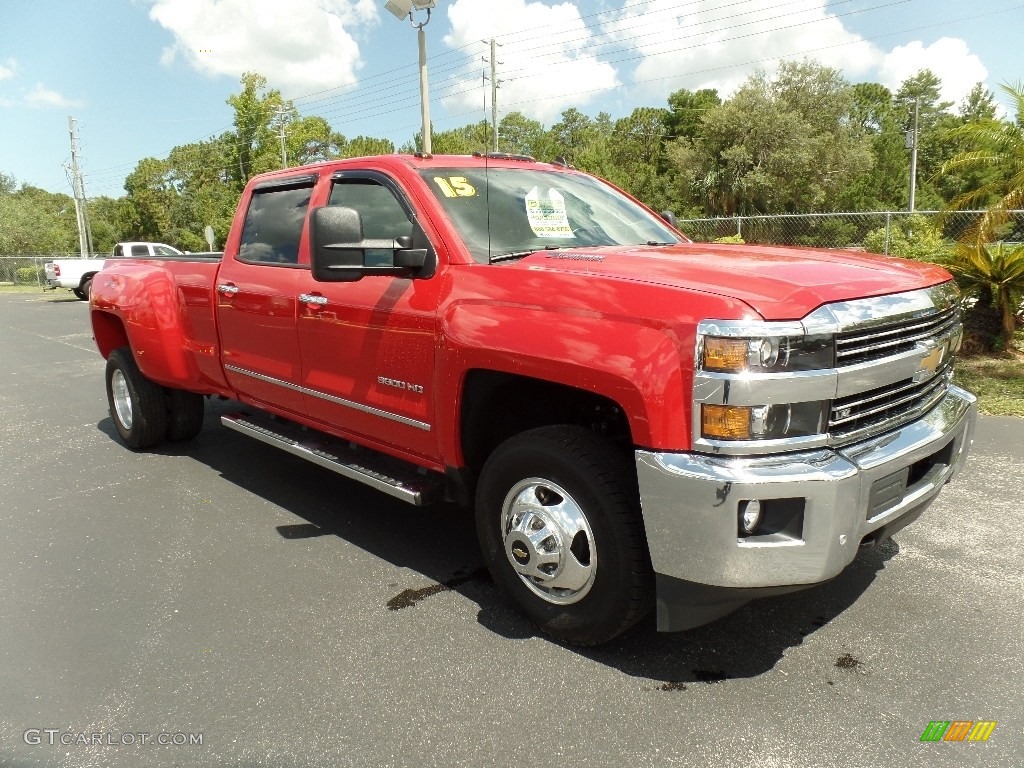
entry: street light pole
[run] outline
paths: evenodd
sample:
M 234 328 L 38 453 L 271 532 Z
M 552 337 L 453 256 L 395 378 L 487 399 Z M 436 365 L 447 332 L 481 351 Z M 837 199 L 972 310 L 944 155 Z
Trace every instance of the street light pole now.
M 426 21 L 417 25 L 418 35 L 419 61 L 419 73 L 423 146 L 423 153 L 428 155 L 432 152 L 431 139 L 431 123 L 430 118 L 428 76 L 425 33 L 424 28 L 430 19 L 430 11 L 428 7 Z
M 418 31 L 419 65 L 419 74 L 422 124 L 422 150 L 424 154 L 431 154 L 431 129 L 429 107 L 429 97 L 425 26 L 429 23 L 431 16 L 431 8 L 436 7 L 436 0 L 387 0 L 384 7 L 397 18 L 402 19 L 408 18 L 410 22 Z M 426 11 L 426 18 L 423 22 L 417 23 L 414 18 L 415 11 Z

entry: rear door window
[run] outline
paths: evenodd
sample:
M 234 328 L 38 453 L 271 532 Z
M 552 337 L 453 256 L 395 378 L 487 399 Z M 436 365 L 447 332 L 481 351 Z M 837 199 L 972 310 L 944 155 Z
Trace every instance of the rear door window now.
M 239 257 L 242 261 L 271 264 L 288 265 L 298 264 L 299 244 L 313 186 L 312 182 L 305 182 L 287 186 L 281 185 L 253 191 L 243 227 Z

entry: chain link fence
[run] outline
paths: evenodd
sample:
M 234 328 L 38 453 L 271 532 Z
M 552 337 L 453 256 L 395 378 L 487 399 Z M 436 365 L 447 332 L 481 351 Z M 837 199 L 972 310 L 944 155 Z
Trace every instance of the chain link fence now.
M 41 288 L 47 285 L 43 266 L 47 262 L 59 258 L 51 255 L 35 255 L 31 256 L 0 256 L 0 286 L 36 286 Z
M 900 247 L 911 241 L 920 245 L 924 238 L 930 238 L 930 245 L 925 247 L 951 249 L 953 243 L 975 224 L 983 211 L 960 211 L 952 212 L 930 211 L 882 211 L 742 216 L 678 220 L 680 229 L 697 242 L 706 242 L 739 237 L 745 243 L 831 248 L 861 249 L 888 255 L 907 255 Z M 1005 241 L 1024 242 L 1024 210 L 1011 211 L 1011 221 L 1002 236 Z

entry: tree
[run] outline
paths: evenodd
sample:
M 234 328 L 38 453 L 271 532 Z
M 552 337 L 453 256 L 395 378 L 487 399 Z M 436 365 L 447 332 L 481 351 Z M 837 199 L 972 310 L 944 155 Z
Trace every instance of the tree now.
M 1001 242 L 992 244 L 975 240 L 958 242 L 956 260 L 947 267 L 957 276 L 961 285 L 974 293 L 977 298 L 965 321 L 965 331 L 976 338 L 989 351 L 1010 350 L 1012 346 L 1017 325 L 1015 316 L 1024 300 L 1024 246 L 1010 247 Z
M 964 169 L 990 169 L 996 172 L 986 182 L 957 196 L 949 205 L 955 209 L 965 209 L 988 203 L 987 210 L 968 237 L 975 241 L 990 242 L 998 236 L 1000 228 L 1010 220 L 1010 210 L 1024 208 L 1024 82 L 1015 85 L 1005 84 L 1000 86 L 1011 100 L 1011 107 L 1016 114 L 1016 122 L 1000 121 L 993 118 L 964 123 L 951 132 L 953 138 L 965 140 L 969 147 L 948 160 L 941 166 L 941 174 L 947 174 Z
M 916 107 L 918 132 L 916 208 L 943 208 L 949 195 L 936 185 L 935 180 L 944 161 L 956 152 L 950 142 L 948 133 L 959 124 L 958 119 L 948 110 L 953 106 L 952 102 L 941 100 L 941 79 L 929 69 L 922 69 L 914 75 L 904 80 L 894 98 L 894 107 L 906 132 L 913 131 Z
M 377 155 L 392 154 L 395 150 L 394 144 L 390 140 L 364 136 L 358 136 L 345 144 L 342 154 L 345 157 L 361 157 Z
M 2 184 L 5 192 L 0 195 L 0 253 L 9 255 L 28 254 L 68 253 L 77 249 L 78 241 L 74 202 L 69 195 L 51 193 L 31 185 L 23 184 L 20 189 L 13 190 L 14 178 L 6 175 L 9 181 Z
M 692 139 L 698 137 L 701 133 L 705 114 L 715 108 L 720 106 L 722 102 L 716 89 L 702 89 L 695 92 L 684 89 L 679 89 L 668 96 L 669 112 L 664 121 L 669 136 L 673 138 L 685 137 Z
M 668 207 L 661 172 L 663 165 L 665 137 L 667 132 L 666 122 L 670 113 L 665 109 L 642 107 L 634 109 L 629 117 L 615 121 L 607 149 L 607 155 L 611 165 L 605 175 L 611 181 L 652 207 L 659 209 Z
M 848 118 L 852 101 L 850 88 L 837 71 L 809 61 L 783 63 L 773 79 L 763 72 L 754 73 L 727 102 L 705 113 L 700 135 L 676 139 L 668 153 L 670 165 L 679 178 L 674 187 L 702 205 L 706 211 L 719 214 L 827 211 L 836 206 L 848 184 L 871 166 L 870 141 L 852 127 Z
M 852 86 L 848 120 L 853 133 L 869 143 L 872 161 L 868 169 L 850 181 L 840 196 L 840 207 L 847 210 L 889 210 L 903 208 L 907 203 L 909 180 L 909 154 L 905 147 L 904 132 L 894 105 L 892 93 L 882 85 L 875 83 L 860 83 Z
M 271 123 L 279 109 L 283 109 L 285 118 L 291 122 L 298 118 L 298 114 L 293 105 L 285 103 L 278 89 L 267 91 L 267 79 L 258 73 L 246 72 L 241 77 L 242 91 L 229 97 L 226 102 L 234 109 L 234 134 L 229 154 L 232 174 L 239 192 L 252 175 L 281 167 L 278 135 L 271 130 Z
M 990 171 L 984 183 L 959 195 L 950 202 L 950 209 L 971 208 L 986 202 L 988 207 L 975 224 L 964 233 L 959 242 L 956 261 L 949 268 L 979 294 L 973 313 L 981 315 L 993 307 L 1001 318 L 1002 343 L 1006 347 L 1011 346 L 1015 327 L 1014 317 L 1024 293 L 1024 248 L 1004 248 L 1002 243 L 994 244 L 1012 218 L 1012 211 L 1024 207 L 1024 83 L 1000 85 L 1011 100 L 1011 106 L 1016 115 L 1016 121 L 1002 121 L 990 118 L 965 123 L 951 132 L 952 138 L 965 141 L 969 147 L 942 164 L 941 173 L 946 174 L 972 169 Z M 989 324 L 980 321 L 975 323 L 987 347 L 993 349 L 1000 345 Z
M 156 241 L 166 238 L 166 234 L 170 229 L 171 211 L 176 195 L 168 163 L 153 157 L 143 159 L 137 164 L 136 169 L 125 179 L 125 187 L 129 203 L 128 214 L 128 230 L 126 234 L 133 239 Z
M 344 156 L 346 140 L 342 134 L 334 131 L 324 117 L 312 116 L 298 119 L 287 125 L 286 142 L 289 165 L 294 166 L 326 161 Z
M 510 112 L 503 117 L 498 126 L 499 147 L 501 151 L 513 154 L 524 154 L 540 159 L 549 160 L 554 158 L 547 156 L 547 144 L 544 127 L 540 122 L 528 118 L 519 112 Z

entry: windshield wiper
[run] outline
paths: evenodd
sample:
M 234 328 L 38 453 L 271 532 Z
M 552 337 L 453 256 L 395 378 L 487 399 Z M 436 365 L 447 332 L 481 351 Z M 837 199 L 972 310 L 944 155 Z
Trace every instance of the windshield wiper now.
M 678 242 L 663 242 L 648 240 L 644 245 L 651 246 L 665 246 L 678 245 Z
M 574 246 L 561 246 L 549 245 L 541 248 L 505 253 L 490 257 L 489 263 L 493 263 L 525 257 L 546 250 L 558 250 Z

